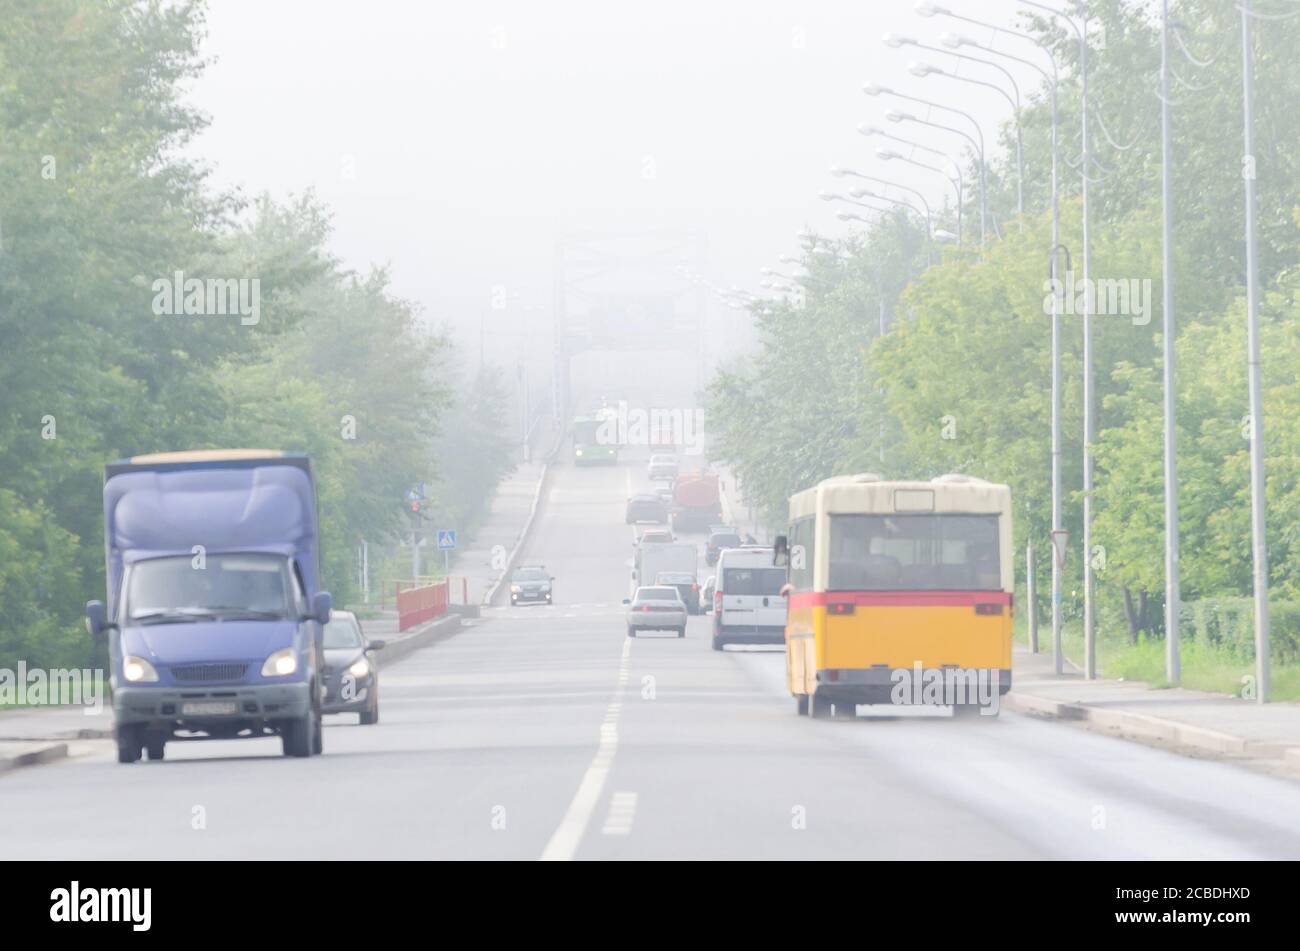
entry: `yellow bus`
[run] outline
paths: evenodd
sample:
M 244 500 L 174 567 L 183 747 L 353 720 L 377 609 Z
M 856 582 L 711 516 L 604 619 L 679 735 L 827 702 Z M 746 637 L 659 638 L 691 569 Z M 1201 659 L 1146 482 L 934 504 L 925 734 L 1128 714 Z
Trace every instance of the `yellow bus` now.
M 800 714 L 815 716 L 854 716 L 858 704 L 921 703 L 952 706 L 955 712 L 997 712 L 998 697 L 1010 690 L 1013 586 L 1012 531 L 1009 487 L 966 476 L 946 475 L 927 481 L 885 481 L 875 474 L 835 477 L 790 497 L 790 533 L 774 540 L 774 562 L 787 568 L 789 606 L 785 636 L 788 684 Z

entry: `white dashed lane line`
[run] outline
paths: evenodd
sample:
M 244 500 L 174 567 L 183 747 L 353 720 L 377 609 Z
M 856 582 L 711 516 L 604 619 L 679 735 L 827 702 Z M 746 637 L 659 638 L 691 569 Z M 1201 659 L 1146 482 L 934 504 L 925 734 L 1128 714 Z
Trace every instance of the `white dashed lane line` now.
M 615 792 L 612 797 L 610 807 L 602 831 L 603 835 L 626 835 L 630 834 L 635 815 L 638 795 L 634 792 Z
M 571 861 L 580 845 L 599 801 L 618 747 L 618 722 L 622 707 L 622 699 L 630 674 L 629 670 L 632 639 L 626 639 L 623 644 L 616 687 L 600 726 L 597 752 L 583 776 L 574 797 L 560 823 L 541 855 L 541 861 Z

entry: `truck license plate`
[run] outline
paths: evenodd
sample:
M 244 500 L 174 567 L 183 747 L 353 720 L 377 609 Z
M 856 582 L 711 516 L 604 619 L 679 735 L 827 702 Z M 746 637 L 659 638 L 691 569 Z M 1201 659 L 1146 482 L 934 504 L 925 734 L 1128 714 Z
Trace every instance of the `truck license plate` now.
M 186 702 L 181 705 L 181 716 L 223 716 L 236 714 L 238 710 L 238 704 L 234 701 L 204 701 L 200 702 Z

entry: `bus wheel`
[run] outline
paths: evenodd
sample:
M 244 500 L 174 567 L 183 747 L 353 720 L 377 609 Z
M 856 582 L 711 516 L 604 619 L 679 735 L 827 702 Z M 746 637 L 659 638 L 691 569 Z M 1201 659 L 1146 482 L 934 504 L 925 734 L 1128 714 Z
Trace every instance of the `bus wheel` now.
M 796 713 L 800 716 L 806 716 L 809 712 L 809 698 L 807 694 L 799 694 L 795 696 L 796 706 Z
M 834 717 L 837 719 L 847 719 L 851 720 L 857 718 L 857 706 L 856 702 L 836 702 L 834 705 Z
M 808 712 L 810 716 L 816 719 L 827 719 L 831 714 L 831 704 L 828 700 L 821 698 L 815 693 L 808 696 Z

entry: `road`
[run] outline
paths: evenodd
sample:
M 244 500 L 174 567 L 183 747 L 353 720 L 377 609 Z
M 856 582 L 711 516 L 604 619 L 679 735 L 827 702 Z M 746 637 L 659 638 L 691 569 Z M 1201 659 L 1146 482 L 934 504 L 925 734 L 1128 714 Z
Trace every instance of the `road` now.
M 632 546 L 621 514 L 628 485 L 641 485 L 642 469 L 632 464 L 606 469 L 559 468 L 524 559 L 544 562 L 558 578 L 555 606 L 492 609 L 467 630 L 384 670 L 382 723 L 361 728 L 352 716 L 330 718 L 322 758 L 283 759 L 278 740 L 173 743 L 164 762 L 118 765 L 107 742 L 73 760 L 0 776 L 0 853 L 5 858 L 177 858 L 793 859 L 798 858 L 1300 858 L 1300 784 L 1004 712 L 999 719 L 952 720 L 945 716 L 818 721 L 797 717 L 783 685 L 783 655 L 769 650 L 710 650 L 707 617 L 693 617 L 684 641 L 669 634 L 626 639 L 621 610 Z

